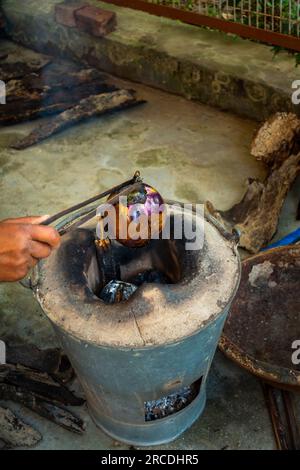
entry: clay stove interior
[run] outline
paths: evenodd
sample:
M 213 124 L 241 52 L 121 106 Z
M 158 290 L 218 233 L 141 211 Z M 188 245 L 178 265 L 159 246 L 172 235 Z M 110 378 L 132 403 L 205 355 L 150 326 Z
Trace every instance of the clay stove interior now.
M 93 243 L 91 245 L 89 251 L 85 256 L 88 261 L 85 265 L 85 276 L 87 280 L 87 284 L 91 291 L 97 296 L 108 282 L 113 279 L 140 285 L 143 283 L 143 274 L 153 273 L 152 278 L 154 283 L 174 284 L 187 282 L 197 273 L 198 259 L 199 254 L 185 249 L 186 238 L 175 240 L 174 238 L 167 240 L 162 239 L 152 240 L 144 247 L 132 248 L 125 246 L 114 240 L 111 243 L 110 248 L 106 250 L 94 248 Z M 145 282 L 149 282 L 146 275 Z M 170 232 L 173 233 L 172 227 Z

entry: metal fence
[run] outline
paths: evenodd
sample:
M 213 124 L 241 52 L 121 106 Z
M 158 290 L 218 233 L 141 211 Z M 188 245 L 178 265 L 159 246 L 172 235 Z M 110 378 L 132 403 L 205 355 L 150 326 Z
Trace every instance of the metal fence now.
M 300 0 L 288 0 L 146 0 L 150 3 L 161 5 L 165 5 L 189 11 L 240 23 L 270 31 L 278 32 L 299 37 L 300 33 Z
M 107 2 L 142 10 L 157 15 L 181 20 L 188 23 L 216 28 L 227 32 L 296 50 L 300 52 L 300 0 L 103 0 Z

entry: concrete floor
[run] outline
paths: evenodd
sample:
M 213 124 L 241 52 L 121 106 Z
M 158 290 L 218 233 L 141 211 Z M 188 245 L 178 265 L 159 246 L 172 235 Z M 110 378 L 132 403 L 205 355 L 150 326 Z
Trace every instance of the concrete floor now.
M 0 219 L 33 214 L 50 214 L 97 193 L 130 177 L 139 168 L 145 180 L 156 187 L 165 197 L 188 201 L 202 201 L 209 198 L 220 209 L 228 208 L 240 199 L 244 190 L 244 181 L 248 176 L 263 177 L 264 169 L 249 155 L 249 146 L 256 123 L 143 86 L 127 84 L 137 89 L 148 102 L 144 106 L 79 125 L 60 134 L 39 145 L 23 151 L 9 150 L 8 145 L 18 137 L 25 135 L 35 124 L 19 125 L 0 129 Z M 214 360 L 209 380 L 207 406 L 203 415 L 182 437 L 169 445 L 157 447 L 163 449 L 274 449 L 274 441 L 260 386 L 257 380 L 231 363 L 218 352 Z M 56 340 L 50 326 L 30 292 L 17 284 L 0 284 L 0 338 L 21 338 L 42 347 L 54 346 Z M 85 408 L 75 410 L 87 423 L 86 433 L 82 436 L 74 435 L 20 407 L 15 407 L 24 419 L 35 426 L 45 437 L 36 449 L 127 449 L 126 445 L 114 442 L 93 424 Z M 295 214 L 300 192 L 298 183 L 289 196 L 280 224 L 278 237 L 296 227 Z

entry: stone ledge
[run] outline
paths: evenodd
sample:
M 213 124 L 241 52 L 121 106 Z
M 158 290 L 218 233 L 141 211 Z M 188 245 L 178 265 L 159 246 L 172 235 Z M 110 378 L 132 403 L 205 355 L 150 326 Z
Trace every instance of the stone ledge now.
M 117 30 L 105 38 L 96 38 L 82 32 L 57 24 L 54 13 L 55 5 L 62 0 L 48 0 L 44 3 L 37 0 L 29 0 L 22 2 L 15 0 L 2 0 L 2 6 L 8 20 L 10 33 L 14 40 L 43 52 L 58 54 L 91 65 L 118 76 L 153 86 L 196 100 L 261 121 L 275 111 L 292 110 L 300 114 L 300 108 L 291 103 L 292 82 L 300 77 L 300 72 L 295 68 L 293 59 L 283 52 L 273 60 L 270 47 L 217 32 L 184 24 L 133 10 L 118 7 L 94 0 L 88 0 L 89 4 L 116 12 L 118 24 Z

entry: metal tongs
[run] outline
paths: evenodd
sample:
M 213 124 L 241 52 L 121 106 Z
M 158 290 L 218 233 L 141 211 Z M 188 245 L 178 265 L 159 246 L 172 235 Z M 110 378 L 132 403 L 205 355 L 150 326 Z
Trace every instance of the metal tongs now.
M 109 203 L 113 205 L 117 203 L 120 197 L 128 195 L 131 191 L 139 189 L 142 183 L 142 179 L 139 171 L 136 171 L 132 178 L 97 195 L 82 202 L 61 211 L 53 215 L 40 224 L 48 226 L 62 218 L 64 219 L 55 225 L 55 227 L 61 236 L 72 230 L 80 226 L 96 216 L 97 210 L 99 206 L 99 201 L 107 196 L 112 195 L 109 200 Z M 38 276 L 37 269 L 33 268 L 24 280 L 19 281 L 22 286 L 28 288 L 34 288 L 38 283 Z M 96 202 L 98 204 L 92 204 Z
M 96 216 L 97 209 L 99 206 L 99 201 L 105 197 L 110 195 L 114 195 L 109 199 L 109 203 L 113 205 L 117 203 L 120 197 L 128 195 L 133 190 L 139 189 L 142 182 L 142 179 L 140 175 L 140 171 L 136 171 L 132 178 L 97 195 L 82 202 L 61 211 L 53 215 L 40 224 L 43 225 L 49 225 L 64 217 L 63 221 L 62 221 L 55 226 L 61 236 L 62 235 L 80 226 L 89 220 Z M 96 205 L 92 204 L 97 201 Z

